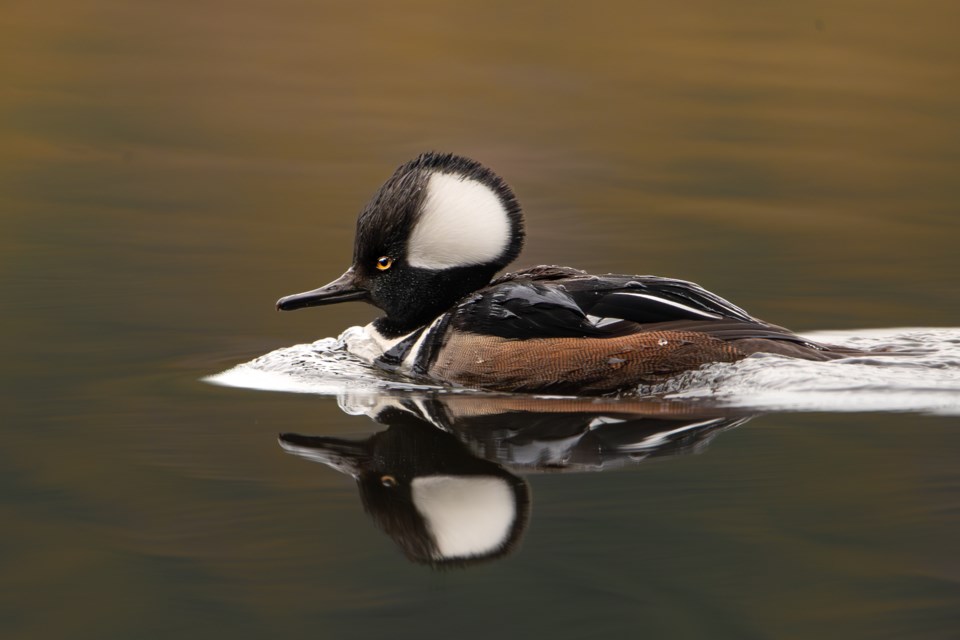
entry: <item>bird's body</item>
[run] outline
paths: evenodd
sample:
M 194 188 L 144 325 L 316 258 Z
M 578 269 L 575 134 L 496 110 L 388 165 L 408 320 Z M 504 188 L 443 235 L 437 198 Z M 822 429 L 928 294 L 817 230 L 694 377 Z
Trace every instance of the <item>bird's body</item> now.
M 541 266 L 490 279 L 518 255 L 524 238 L 518 202 L 502 179 L 477 163 L 457 156 L 426 154 L 400 167 L 359 216 L 353 266 L 339 279 L 323 288 L 281 299 L 277 306 L 284 310 L 355 299 L 368 300 L 387 313 L 364 328 L 344 334 L 348 351 L 385 369 L 411 377 L 465 387 L 526 392 L 609 393 L 658 382 L 709 363 L 733 362 L 761 351 L 820 361 L 847 355 L 850 351 L 811 342 L 785 329 L 754 318 L 740 308 L 694 284 L 655 276 L 592 275 L 567 267 Z

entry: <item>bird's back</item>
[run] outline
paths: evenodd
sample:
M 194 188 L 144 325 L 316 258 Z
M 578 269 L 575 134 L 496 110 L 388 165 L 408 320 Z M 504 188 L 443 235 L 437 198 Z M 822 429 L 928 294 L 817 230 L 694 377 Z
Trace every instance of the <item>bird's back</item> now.
M 423 370 L 429 377 L 466 386 L 513 391 L 605 393 L 660 381 L 711 362 L 733 362 L 760 351 L 822 361 L 851 353 L 807 340 L 783 328 L 755 319 L 738 307 L 690 282 L 649 276 L 606 275 L 596 276 L 564 267 L 541 266 L 505 275 L 468 297 L 449 313 L 443 335 L 425 355 Z

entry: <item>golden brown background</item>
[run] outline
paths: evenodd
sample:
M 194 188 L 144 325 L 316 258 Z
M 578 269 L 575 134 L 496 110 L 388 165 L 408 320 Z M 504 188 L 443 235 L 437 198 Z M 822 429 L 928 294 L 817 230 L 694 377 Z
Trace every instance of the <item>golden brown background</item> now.
M 546 635 L 553 638 L 637 635 L 674 638 L 877 637 L 944 638 L 960 629 L 958 429 L 955 419 L 899 415 L 770 415 L 720 439 L 706 455 L 646 466 L 634 473 L 535 477 L 534 525 L 519 556 L 474 571 L 437 574 L 409 565 L 364 518 L 349 480 L 282 454 L 273 441 L 277 431 L 358 432 L 372 426 L 340 413 L 331 399 L 210 388 L 197 379 L 273 348 L 327 336 L 374 316 L 370 307 L 347 305 L 281 316 L 272 310 L 277 296 L 321 285 L 348 266 L 355 213 L 396 165 L 424 150 L 454 151 L 490 164 L 514 186 L 527 212 L 529 243 L 519 264 L 558 263 L 603 272 L 651 273 L 694 280 L 769 320 L 798 330 L 959 324 L 960 288 L 960 4 L 944 2 L 337 2 L 14 1 L 0 7 L 0 280 L 4 310 L 3 445 L 0 449 L 0 636 L 7 638 L 323 637 L 330 638 Z

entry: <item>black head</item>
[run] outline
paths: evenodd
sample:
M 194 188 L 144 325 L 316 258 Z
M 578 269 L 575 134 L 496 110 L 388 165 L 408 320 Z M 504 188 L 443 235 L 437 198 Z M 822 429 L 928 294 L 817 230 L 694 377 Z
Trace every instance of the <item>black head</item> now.
M 276 303 L 279 310 L 289 310 L 350 300 L 364 300 L 382 309 L 386 315 L 378 321 L 378 328 L 386 334 L 400 335 L 430 322 L 464 296 L 488 284 L 494 274 L 516 258 L 522 247 L 524 234 L 520 207 L 511 189 L 499 176 L 473 160 L 448 154 L 426 153 L 401 166 L 380 188 L 358 217 L 352 267 L 337 280 L 319 289 L 283 298 Z
M 464 566 L 502 557 L 515 549 L 526 529 L 530 510 L 530 490 L 526 482 L 494 462 L 479 457 L 453 435 L 434 426 L 410 409 L 388 406 L 376 415 L 377 421 L 390 425 L 388 429 L 361 441 L 330 437 L 280 434 L 280 445 L 285 451 L 326 465 L 356 478 L 364 507 L 380 528 L 393 538 L 411 560 L 436 566 Z

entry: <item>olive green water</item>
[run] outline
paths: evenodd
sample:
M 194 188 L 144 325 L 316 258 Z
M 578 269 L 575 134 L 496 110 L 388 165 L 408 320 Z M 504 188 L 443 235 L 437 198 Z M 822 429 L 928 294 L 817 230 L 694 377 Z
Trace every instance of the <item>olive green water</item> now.
M 272 310 L 276 297 L 324 284 L 349 265 L 355 213 L 395 166 L 425 149 L 452 150 L 491 165 L 513 185 L 527 212 L 529 242 L 519 264 L 560 263 L 600 272 L 651 273 L 694 280 L 768 320 L 799 330 L 960 325 L 960 9 L 943 2 L 523 3 L 8 2 L 0 11 L 0 296 L 4 308 L 3 445 L 0 449 L 0 638 L 372 638 L 376 637 L 947 638 L 960 636 L 960 430 L 957 418 L 902 413 L 769 414 L 722 435 L 702 455 L 665 458 L 619 472 L 533 475 L 531 524 L 517 552 L 469 569 L 437 571 L 409 562 L 364 514 L 351 479 L 282 452 L 276 433 L 364 434 L 377 428 L 363 416 L 345 415 L 332 398 L 220 388 L 199 379 L 278 347 L 330 336 L 373 317 L 373 309 L 353 304 L 282 315 Z

